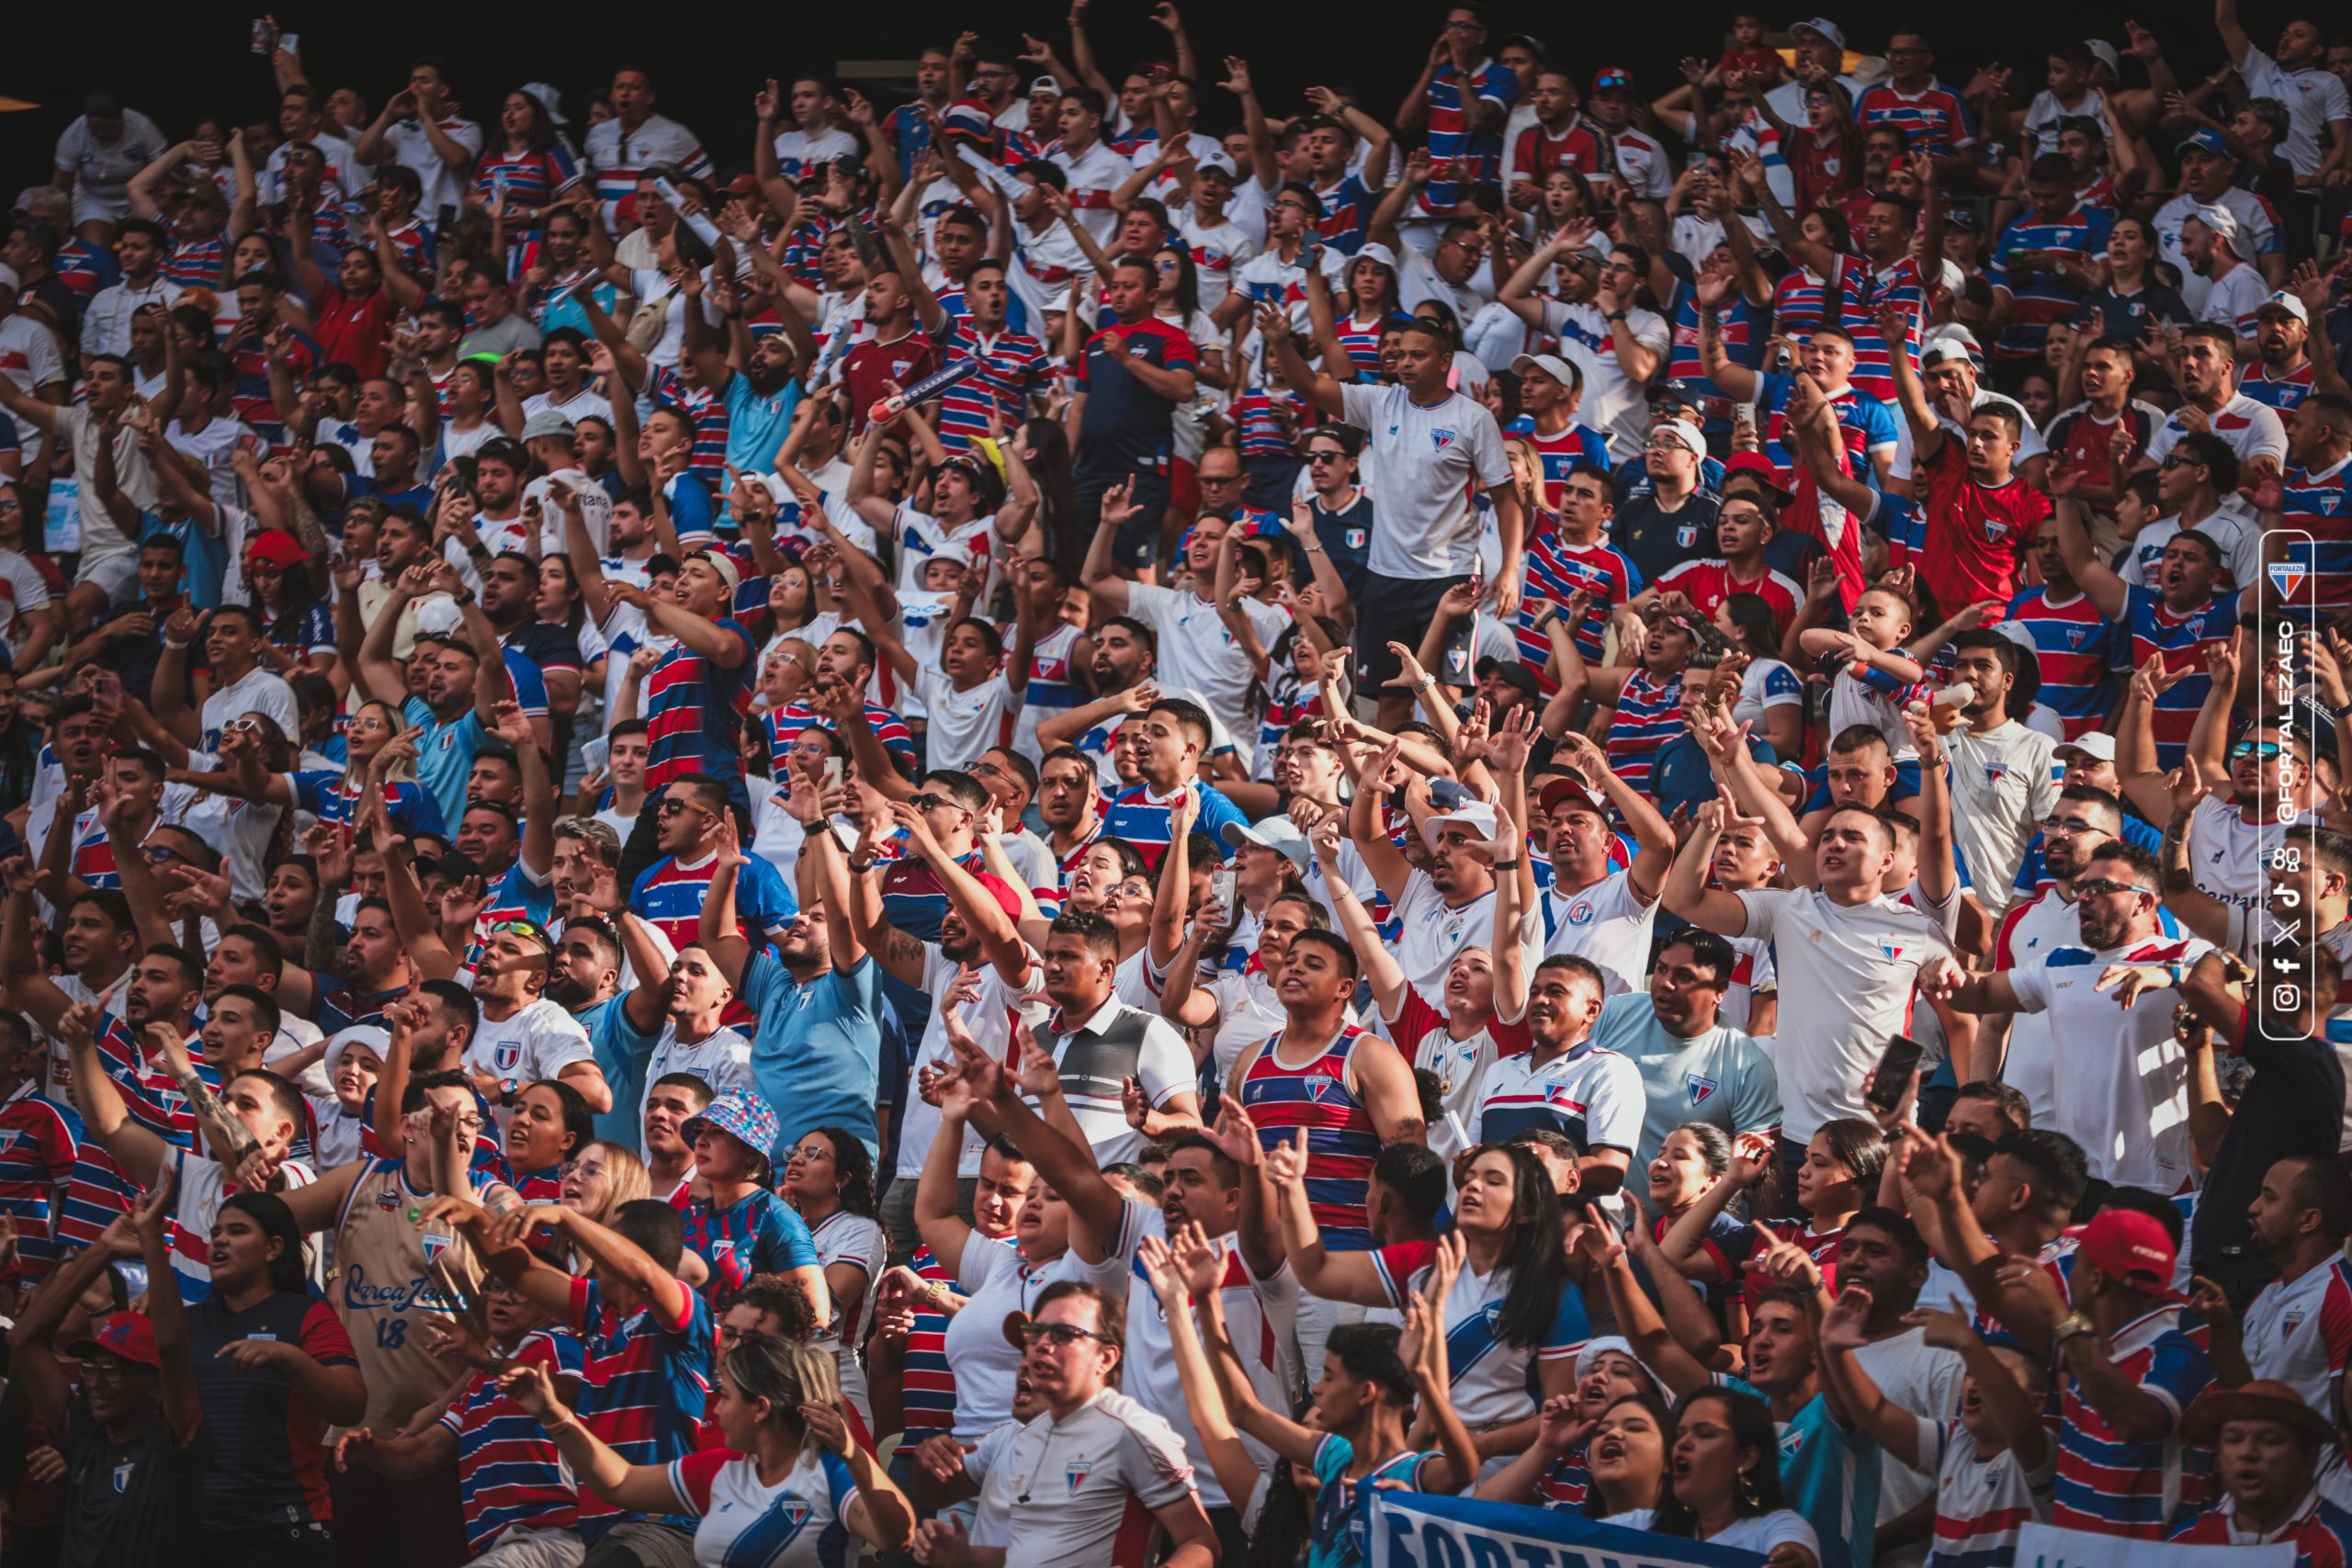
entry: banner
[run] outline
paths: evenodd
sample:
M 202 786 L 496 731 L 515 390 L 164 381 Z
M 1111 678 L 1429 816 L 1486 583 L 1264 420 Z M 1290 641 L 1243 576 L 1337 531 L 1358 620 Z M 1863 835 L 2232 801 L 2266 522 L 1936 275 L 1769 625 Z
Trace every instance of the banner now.
M 2297 1549 L 2290 1542 L 2254 1546 L 2227 1546 L 2169 1544 L 2065 1529 L 2041 1523 L 2026 1523 L 2019 1528 L 2015 1568 L 2294 1568 Z
M 1464 1497 L 1360 1488 L 1358 1526 L 1364 1533 L 1360 1544 L 1368 1568 L 1758 1568 L 1766 1560 L 1758 1553 L 1599 1523 L 1576 1513 L 1476 1501 Z

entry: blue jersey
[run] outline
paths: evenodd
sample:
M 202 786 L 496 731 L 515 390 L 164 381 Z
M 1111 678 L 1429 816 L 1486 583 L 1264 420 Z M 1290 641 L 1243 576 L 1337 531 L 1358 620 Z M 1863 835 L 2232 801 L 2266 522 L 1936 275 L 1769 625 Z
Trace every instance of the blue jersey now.
M 665 935 L 674 952 L 699 941 L 700 913 L 708 900 L 716 865 L 715 855 L 692 867 L 684 865 L 673 856 L 665 856 L 638 878 L 630 892 L 629 908 Z M 797 913 L 797 899 L 774 865 L 763 857 L 752 856 L 737 870 L 735 894 L 740 928 L 760 942 L 783 935 Z
M 2053 602 L 2046 586 L 2025 588 L 2012 599 L 2005 621 L 2027 633 L 2041 672 L 2040 700 L 2060 716 L 2069 740 L 2098 727 L 2108 712 L 2111 666 L 2121 629 L 2101 614 L 2087 595 L 2079 592 L 2070 601 Z
M 444 724 L 419 697 L 411 696 L 402 707 L 404 723 L 424 729 L 417 740 L 417 771 L 420 781 L 435 800 L 444 822 L 461 820 L 466 807 L 466 789 L 474 758 L 487 734 L 478 713 L 469 705 L 459 717 Z
M 665 1326 L 647 1306 L 625 1312 L 608 1302 L 596 1280 L 573 1279 L 569 1325 L 582 1340 L 582 1377 L 575 1414 L 584 1426 L 631 1464 L 662 1466 L 694 1451 L 710 1388 L 707 1371 L 714 1350 L 713 1317 L 702 1295 L 679 1285 L 684 1320 L 675 1328 Z M 615 1524 L 634 1517 L 584 1488 L 579 1492 L 580 1531 L 584 1540 L 596 1541 Z M 667 1522 L 691 1529 L 692 1518 L 673 1516 Z
M 697 653 L 682 641 L 663 654 L 643 683 L 650 746 L 645 778 L 649 795 L 657 795 L 675 779 L 704 773 L 728 784 L 737 804 L 748 807 L 749 799 L 743 782 L 739 741 L 758 666 L 758 648 L 739 620 L 722 617 L 717 627 L 740 642 L 744 658 L 731 668 Z
M 361 795 L 342 771 L 300 771 L 290 775 L 299 807 L 321 821 L 345 823 L 353 821 Z M 447 830 L 437 799 L 415 781 L 396 781 L 382 785 L 389 818 L 396 832 L 413 838 L 421 834 L 447 838 Z
M 722 1310 L 754 1274 L 785 1272 L 820 1263 L 808 1229 L 798 1214 L 773 1191 L 756 1188 L 728 1209 L 717 1211 L 708 1198 L 695 1199 L 685 1208 L 684 1244 L 707 1264 L 710 1274 L 701 1290 L 715 1310 Z
M 2048 220 L 2029 213 L 2012 221 L 2001 234 L 1992 259 L 1992 269 L 2012 299 L 2008 319 L 1994 346 L 1995 356 L 2006 359 L 2040 358 L 2050 325 L 2072 321 L 2087 291 L 2069 276 L 2044 268 L 2013 268 L 2012 258 L 2021 252 L 2051 253 L 2086 266 L 2094 266 L 2106 252 L 2108 234 L 2114 220 L 2111 213 L 2097 209 L 2074 211 Z
M 1104 816 L 1104 833 L 1127 840 L 1143 854 L 1149 867 L 1156 869 L 1170 845 L 1172 795 L 1155 801 L 1145 785 L 1121 795 Z M 1247 825 L 1249 819 L 1223 793 L 1195 778 L 1188 786 L 1196 794 L 1199 804 L 1194 830 L 1210 838 L 1217 846 L 1219 860 L 1229 855 L 1222 832 L 1227 822 Z
M 2286 542 L 2284 562 L 2300 565 L 2316 580 L 2309 584 L 2298 583 L 2284 592 L 2287 604 L 2298 610 L 2312 604 L 2324 616 L 2352 605 L 2352 458 L 2316 472 L 2298 466 L 2289 468 L 2283 480 L 2281 529 L 2310 536 L 2310 544 L 2291 538 Z

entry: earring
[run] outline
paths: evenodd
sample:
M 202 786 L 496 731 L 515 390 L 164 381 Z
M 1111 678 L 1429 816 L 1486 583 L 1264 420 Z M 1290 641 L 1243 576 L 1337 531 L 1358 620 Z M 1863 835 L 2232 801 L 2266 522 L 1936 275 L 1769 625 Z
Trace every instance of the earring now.
M 1760 1499 L 1752 1471 L 1743 1471 L 1739 1475 L 1738 1488 L 1742 1500 L 1751 1508 L 1760 1505 Z

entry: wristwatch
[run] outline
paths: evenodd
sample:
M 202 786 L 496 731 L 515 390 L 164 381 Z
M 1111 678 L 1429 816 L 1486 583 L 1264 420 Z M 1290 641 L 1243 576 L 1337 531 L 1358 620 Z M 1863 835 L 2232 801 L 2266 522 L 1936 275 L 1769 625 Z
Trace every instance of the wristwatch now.
M 502 1078 L 498 1084 L 499 1096 L 498 1102 L 502 1107 L 511 1107 L 514 1102 L 514 1099 L 519 1088 L 519 1080 L 513 1078 Z
M 2052 1327 L 2052 1347 L 2054 1351 L 2063 1348 L 2069 1339 L 2095 1331 L 2095 1325 L 2087 1315 L 2078 1311 L 2070 1313 Z

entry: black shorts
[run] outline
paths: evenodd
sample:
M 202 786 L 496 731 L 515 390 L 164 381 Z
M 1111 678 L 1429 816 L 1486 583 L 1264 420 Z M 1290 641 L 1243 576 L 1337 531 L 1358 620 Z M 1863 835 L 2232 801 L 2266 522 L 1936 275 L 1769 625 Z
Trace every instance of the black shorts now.
M 1396 579 L 1368 571 L 1359 610 L 1356 640 L 1355 680 L 1357 692 L 1376 701 L 1383 694 L 1382 686 L 1400 673 L 1399 662 L 1385 645 L 1393 640 L 1410 649 L 1419 649 L 1446 590 L 1467 580 L 1467 574 L 1430 579 Z
M 1123 569 L 1129 570 L 1158 565 L 1161 525 L 1172 493 L 1170 477 L 1151 464 L 1126 470 L 1080 470 L 1073 476 L 1078 515 L 1091 528 L 1099 519 L 1102 498 L 1110 488 L 1131 478 L 1135 483 L 1129 504 L 1141 509 L 1118 529 L 1114 543 L 1114 562 Z

